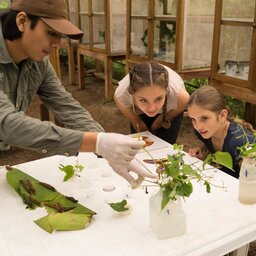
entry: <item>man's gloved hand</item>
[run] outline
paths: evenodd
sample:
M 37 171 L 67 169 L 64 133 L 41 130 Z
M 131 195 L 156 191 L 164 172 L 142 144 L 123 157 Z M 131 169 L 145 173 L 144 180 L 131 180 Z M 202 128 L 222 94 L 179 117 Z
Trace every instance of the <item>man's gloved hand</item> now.
M 158 177 L 157 174 L 150 173 L 149 171 L 145 169 L 135 160 L 132 160 L 129 165 L 121 165 L 114 163 L 109 162 L 109 164 L 115 172 L 124 178 L 131 184 L 133 188 L 137 188 L 143 181 L 145 177 L 156 179 Z M 137 174 L 138 175 L 138 179 L 135 180 L 131 175 L 129 172 L 133 172 Z
M 100 155 L 104 158 L 110 162 L 117 164 L 127 165 L 129 164 L 131 160 L 133 160 L 136 154 L 145 144 L 145 142 L 136 138 L 131 138 L 131 137 L 120 134 L 114 133 L 99 133 L 97 137 L 96 149 L 96 153 Z

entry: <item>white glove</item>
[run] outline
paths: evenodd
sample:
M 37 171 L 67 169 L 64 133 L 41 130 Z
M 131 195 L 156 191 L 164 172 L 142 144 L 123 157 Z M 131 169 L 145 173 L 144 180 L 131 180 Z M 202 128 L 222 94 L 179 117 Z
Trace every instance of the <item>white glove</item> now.
M 132 160 L 129 165 L 121 165 L 109 162 L 109 164 L 115 172 L 124 178 L 131 184 L 133 188 L 137 188 L 143 181 L 145 177 L 156 179 L 158 177 L 157 174 L 150 173 L 149 171 L 145 169 L 140 165 L 138 163 L 136 160 Z M 138 174 L 138 179 L 135 180 L 130 174 L 129 172 L 133 172 L 137 174 Z
M 136 138 L 134 138 L 120 134 L 114 133 L 99 133 L 97 137 L 96 148 L 96 153 L 100 155 L 104 158 L 110 162 L 117 164 L 127 165 L 129 164 L 131 160 L 133 160 L 137 152 L 144 146 L 145 146 L 145 142 Z

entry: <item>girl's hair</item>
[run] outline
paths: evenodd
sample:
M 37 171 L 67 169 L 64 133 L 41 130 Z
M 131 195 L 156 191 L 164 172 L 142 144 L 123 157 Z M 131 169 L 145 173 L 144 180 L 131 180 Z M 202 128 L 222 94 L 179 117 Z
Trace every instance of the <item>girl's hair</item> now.
M 128 90 L 130 94 L 134 94 L 135 93 L 140 89 L 145 87 L 154 85 L 163 88 L 167 91 L 169 82 L 168 72 L 164 66 L 159 64 L 155 62 L 144 62 L 146 63 L 142 63 L 134 65 L 131 69 L 129 73 L 130 83 Z M 163 125 L 166 129 L 170 126 L 170 122 L 166 119 L 166 108 L 167 100 L 165 97 L 165 102 L 163 106 Z
M 12 10 L 11 10 L 4 13 L 0 16 L 0 20 L 2 24 L 2 29 L 4 38 L 9 40 L 12 41 L 16 39 L 21 38 L 22 34 L 19 30 L 16 23 L 16 17 L 19 12 L 20 11 Z M 40 18 L 37 16 L 27 14 L 28 17 L 31 21 L 30 28 L 33 29 L 36 25 L 38 21 Z
M 231 122 L 235 122 L 253 132 L 254 132 L 254 130 L 251 124 L 239 118 L 236 118 L 230 110 L 226 104 L 225 101 L 224 95 L 220 93 L 217 89 L 211 86 L 202 86 L 191 94 L 188 104 L 188 107 L 195 105 L 201 108 L 206 109 L 215 113 L 218 114 L 225 108 L 228 112 L 227 120 Z

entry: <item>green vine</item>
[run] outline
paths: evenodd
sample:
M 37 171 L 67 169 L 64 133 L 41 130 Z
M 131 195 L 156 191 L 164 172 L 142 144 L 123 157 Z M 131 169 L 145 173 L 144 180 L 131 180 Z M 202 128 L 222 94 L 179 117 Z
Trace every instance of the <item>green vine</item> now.
M 216 163 L 220 164 L 232 169 L 232 160 L 231 156 L 227 153 L 223 152 L 217 152 L 213 154 L 203 162 L 202 168 L 200 168 L 194 163 L 190 164 L 186 164 L 184 160 L 185 153 L 182 151 L 184 146 L 175 144 L 173 146 L 176 152 L 172 155 L 168 155 L 166 159 L 161 159 L 160 164 L 154 159 L 155 163 L 162 168 L 158 168 L 159 172 L 159 177 L 157 181 L 153 182 L 161 188 L 163 195 L 161 203 L 161 210 L 167 205 L 170 200 L 177 200 L 177 197 L 180 196 L 184 198 L 188 197 L 192 194 L 193 190 L 193 185 L 191 181 L 195 180 L 202 183 L 205 187 L 207 193 L 210 193 L 211 189 L 211 185 L 218 187 L 210 182 L 211 177 L 206 175 L 204 171 L 207 164 Z M 224 188 L 224 186 L 221 187 Z

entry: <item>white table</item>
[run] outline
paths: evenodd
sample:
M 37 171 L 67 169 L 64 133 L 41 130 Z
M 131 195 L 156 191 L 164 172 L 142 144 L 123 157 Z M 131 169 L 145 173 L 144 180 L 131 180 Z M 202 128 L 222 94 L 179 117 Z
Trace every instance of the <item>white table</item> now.
M 73 196 L 82 204 L 97 212 L 87 229 L 75 231 L 56 232 L 49 234 L 37 226 L 33 221 L 47 214 L 43 208 L 32 210 L 26 209 L 20 197 L 7 183 L 5 177 L 5 169 L 1 169 L 0 174 L 0 256 L 60 256 L 68 256 L 72 255 L 81 256 L 87 255 L 94 256 L 171 256 L 198 256 L 202 255 L 213 256 L 222 255 L 235 250 L 256 239 L 256 205 L 246 205 L 240 204 L 237 198 L 238 192 L 238 180 L 217 170 L 209 170 L 214 173 L 213 183 L 218 184 L 223 180 L 227 190 L 212 187 L 212 192 L 208 195 L 202 185 L 195 184 L 193 193 L 184 204 L 187 216 L 187 231 L 185 235 L 165 240 L 157 240 L 149 225 L 148 197 L 154 189 L 150 188 L 147 195 L 143 188 L 131 190 L 126 181 L 114 173 L 104 159 L 98 159 L 94 154 L 83 153 L 76 157 L 70 157 L 56 156 L 42 159 L 22 164 L 16 167 L 36 178 L 52 185 L 60 192 L 66 195 Z M 60 164 L 74 164 L 76 160 L 86 168 L 79 177 L 75 177 L 67 182 L 63 182 L 64 173 L 57 169 Z M 155 157 L 163 157 L 172 152 L 172 146 L 159 140 L 149 147 L 150 153 Z M 119 201 L 123 198 L 126 198 L 131 209 L 129 214 L 119 214 L 113 211 L 104 201 L 108 200 Z M 116 188 L 113 192 L 104 192 L 102 188 L 113 184 Z M 137 156 L 138 160 L 149 158 L 142 150 Z M 186 156 L 186 161 L 196 161 L 192 157 Z M 152 164 L 147 167 L 153 168 Z M 158 146 L 162 143 L 162 147 Z

